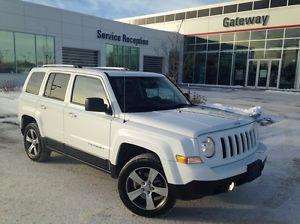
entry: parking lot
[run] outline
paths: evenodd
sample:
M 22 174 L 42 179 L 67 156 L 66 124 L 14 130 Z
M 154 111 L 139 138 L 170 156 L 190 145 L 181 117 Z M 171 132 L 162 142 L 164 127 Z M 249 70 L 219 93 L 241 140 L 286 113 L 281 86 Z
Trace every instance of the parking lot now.
M 34 163 L 26 157 L 23 147 L 22 136 L 15 121 L 16 111 L 5 106 L 15 103 L 16 94 L 12 96 L 0 95 L 0 223 L 6 224 L 15 223 L 29 224 L 38 223 L 81 223 L 86 224 L 111 223 L 214 223 L 300 223 L 300 101 L 300 93 L 289 93 L 269 91 L 258 91 L 204 88 L 197 93 L 207 97 L 209 103 L 218 103 L 245 108 L 260 105 L 267 115 L 271 116 L 276 122 L 260 129 L 262 141 L 269 147 L 269 157 L 262 177 L 253 182 L 239 187 L 233 192 L 208 197 L 192 201 L 179 201 L 171 212 L 161 217 L 153 219 L 142 218 L 132 214 L 122 205 L 117 192 L 117 180 L 113 179 L 107 174 L 68 158 L 53 153 L 50 162 L 42 163 Z

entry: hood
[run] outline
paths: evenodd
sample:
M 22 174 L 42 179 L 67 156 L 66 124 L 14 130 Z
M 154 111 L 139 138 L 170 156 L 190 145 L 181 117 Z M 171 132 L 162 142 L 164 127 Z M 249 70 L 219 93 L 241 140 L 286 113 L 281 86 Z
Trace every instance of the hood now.
M 221 110 L 204 106 L 197 106 L 193 107 L 170 110 L 158 111 L 139 113 L 133 113 L 127 114 L 128 121 L 134 122 L 175 133 L 195 138 L 202 134 L 233 128 L 245 125 L 254 122 L 252 118 L 234 113 Z

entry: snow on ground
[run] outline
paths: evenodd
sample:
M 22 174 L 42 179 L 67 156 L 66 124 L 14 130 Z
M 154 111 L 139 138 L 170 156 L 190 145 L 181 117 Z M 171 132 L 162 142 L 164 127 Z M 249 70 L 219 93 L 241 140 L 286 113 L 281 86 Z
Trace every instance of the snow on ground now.
M 208 88 L 202 88 L 197 90 L 191 90 L 202 96 L 207 97 L 207 105 L 218 105 L 227 109 L 234 108 L 246 112 L 251 108 L 260 108 L 268 116 L 279 118 L 277 122 L 260 128 L 261 141 L 268 147 L 268 159 L 262 176 L 257 180 L 239 187 L 234 192 L 208 197 L 193 201 L 178 201 L 175 207 L 168 215 L 155 219 L 146 219 L 133 215 L 122 206 L 117 193 L 115 181 L 105 174 L 63 157 L 54 156 L 48 164 L 30 163 L 24 156 L 21 134 L 16 126 L 1 122 L 1 118 L 5 115 L 16 116 L 18 92 L 0 93 L 0 202 L 1 200 L 0 215 L 4 223 L 118 223 L 139 223 L 143 222 L 152 223 L 246 223 L 300 223 L 300 147 L 300 99 L 298 93 L 288 93 L 282 92 Z M 78 206 L 78 202 L 84 203 L 84 209 Z M 32 212 L 38 210 L 42 212 Z
M 0 90 L 0 122 L 3 123 L 8 122 L 16 124 L 17 122 L 17 116 L 18 100 L 20 93 L 20 91 L 9 92 L 5 92 Z

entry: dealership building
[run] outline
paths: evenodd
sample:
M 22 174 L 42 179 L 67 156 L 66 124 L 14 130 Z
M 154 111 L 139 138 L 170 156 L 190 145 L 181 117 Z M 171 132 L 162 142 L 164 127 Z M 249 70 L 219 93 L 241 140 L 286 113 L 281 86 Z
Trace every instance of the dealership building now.
M 287 89 L 300 90 L 300 0 L 265 0 L 251 1 L 243 0 L 197 7 L 143 16 L 122 19 L 115 21 L 16 0 L 0 0 L 0 79 L 12 82 L 24 79 L 31 67 L 49 63 L 57 63 L 76 64 L 86 66 L 117 66 L 126 67 L 132 70 L 159 72 L 169 74 L 177 70 L 178 82 L 199 86 L 205 85 L 270 89 Z
M 165 40 L 171 40 L 178 36 L 173 32 L 167 32 L 124 23 L 69 11 L 35 4 L 18 0 L 0 0 L 0 87 L 21 84 L 24 80 L 32 67 L 47 64 L 57 63 L 60 64 L 72 64 L 84 66 L 100 66 L 125 67 L 132 70 L 149 71 L 163 73 L 168 73 L 168 61 L 166 56 L 171 46 Z

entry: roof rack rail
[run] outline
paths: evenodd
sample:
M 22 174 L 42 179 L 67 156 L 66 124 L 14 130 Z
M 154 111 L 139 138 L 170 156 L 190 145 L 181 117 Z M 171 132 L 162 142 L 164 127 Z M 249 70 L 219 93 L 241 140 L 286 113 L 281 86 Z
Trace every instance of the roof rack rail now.
M 79 65 L 75 65 L 63 64 L 44 64 L 46 65 L 42 65 L 42 67 L 62 67 L 77 68 L 81 68 L 83 67 Z
M 129 71 L 129 69 L 124 67 L 89 67 L 87 66 L 82 68 L 92 69 L 96 69 L 106 71 L 110 70 L 111 71 Z

